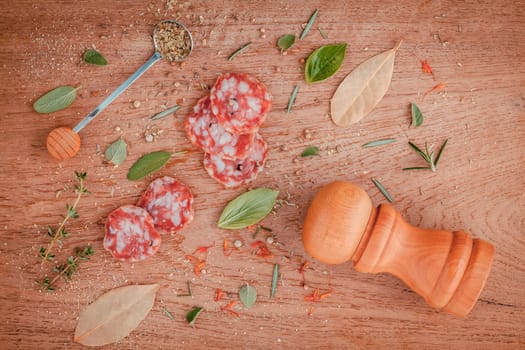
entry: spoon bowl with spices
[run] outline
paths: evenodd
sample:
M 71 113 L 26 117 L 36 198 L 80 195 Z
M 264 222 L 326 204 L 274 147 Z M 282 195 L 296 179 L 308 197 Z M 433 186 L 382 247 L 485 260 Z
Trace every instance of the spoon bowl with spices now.
M 153 54 L 144 64 L 105 99 L 72 129 L 65 126 L 59 127 L 51 131 L 47 136 L 46 145 L 48 151 L 51 156 L 59 160 L 65 160 L 74 157 L 78 152 L 80 148 L 80 137 L 78 133 L 115 99 L 131 85 L 155 63 L 161 59 L 165 59 L 171 62 L 176 62 L 185 60 L 191 53 L 193 48 L 193 41 L 190 30 L 180 22 L 173 20 L 165 20 L 158 23 L 155 27 L 153 35 L 153 39 L 155 50 Z

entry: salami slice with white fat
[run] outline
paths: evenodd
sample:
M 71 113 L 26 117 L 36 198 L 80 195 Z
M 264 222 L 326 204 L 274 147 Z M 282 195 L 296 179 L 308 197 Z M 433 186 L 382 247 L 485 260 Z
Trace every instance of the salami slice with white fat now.
M 114 258 L 118 260 L 131 262 L 143 260 L 150 256 L 154 255 L 160 246 L 161 238 L 154 226 L 153 219 L 147 211 L 139 206 L 127 205 L 114 210 L 107 217 L 105 228 L 105 235 L 103 243 L 104 248 L 110 252 Z
M 225 159 L 218 155 L 206 153 L 204 157 L 204 166 L 210 176 L 226 187 L 231 188 L 237 187 L 251 182 L 255 180 L 258 174 L 262 171 L 267 158 L 268 148 L 267 144 L 259 134 L 255 133 L 254 145 L 252 150 L 246 158 L 234 160 Z
M 226 73 L 219 77 L 210 92 L 211 110 L 223 127 L 228 131 L 239 134 L 249 134 L 257 131 L 265 119 L 271 107 L 271 97 L 265 86 L 258 79 L 251 75 L 242 73 Z
M 155 227 L 162 233 L 173 233 L 180 230 L 187 224 L 193 220 L 194 213 L 193 204 L 194 197 L 188 186 L 168 176 L 164 176 L 151 182 L 138 201 L 137 206 L 144 208 L 152 216 Z
M 226 131 L 211 111 L 209 96 L 205 96 L 199 100 L 193 109 L 193 112 L 186 117 L 185 124 L 186 133 L 192 144 L 208 153 L 220 155 L 224 158 L 232 159 L 245 158 L 251 149 L 253 144 L 253 134 L 248 134 L 240 135 Z

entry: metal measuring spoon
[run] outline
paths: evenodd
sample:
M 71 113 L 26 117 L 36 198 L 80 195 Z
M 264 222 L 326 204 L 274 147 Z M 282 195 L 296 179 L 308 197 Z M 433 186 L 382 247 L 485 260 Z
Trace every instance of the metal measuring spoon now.
M 190 31 L 180 22 L 173 20 L 166 20 L 158 23 L 155 27 L 153 37 L 155 52 L 142 66 L 105 99 L 80 122 L 72 129 L 68 127 L 60 127 L 53 130 L 47 135 L 46 146 L 49 153 L 55 158 L 59 160 L 63 160 L 71 158 L 76 155 L 80 148 L 80 139 L 78 132 L 82 129 L 89 123 L 103 110 L 124 91 L 132 84 L 155 63 L 163 58 L 172 61 L 181 61 L 187 58 L 190 54 L 193 48 L 193 41 Z M 174 40 L 181 38 L 182 42 Z M 174 41 L 169 41 L 171 37 Z

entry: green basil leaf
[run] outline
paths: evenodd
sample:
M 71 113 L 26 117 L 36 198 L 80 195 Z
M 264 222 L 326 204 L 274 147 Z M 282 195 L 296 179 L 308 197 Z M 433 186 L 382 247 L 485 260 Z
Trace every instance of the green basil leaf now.
M 41 113 L 49 113 L 57 111 L 64 109 L 70 105 L 75 99 L 77 95 L 76 92 L 80 87 L 76 88 L 71 86 L 63 86 L 54 89 L 47 93 L 42 96 L 34 102 L 33 107 L 36 112 Z
M 412 122 L 411 126 L 415 128 L 423 124 L 424 117 L 423 117 L 422 113 L 419 108 L 415 103 L 411 103 L 411 110 Z
M 170 159 L 171 155 L 169 152 L 157 151 L 145 155 L 138 159 L 132 166 L 129 170 L 127 176 L 128 180 L 139 180 L 150 174 L 155 171 L 161 169 L 166 163 Z
M 176 105 L 172 107 L 158 113 L 151 117 L 150 116 L 150 121 L 158 120 L 163 118 L 173 113 L 182 107 L 178 105 Z
M 249 285 L 244 285 L 239 291 L 239 298 L 246 308 L 251 308 L 249 307 L 253 306 L 256 301 L 257 297 L 257 292 L 255 288 Z
M 307 147 L 301 154 L 301 157 L 305 157 L 310 156 L 319 155 L 319 148 L 315 146 L 309 146 L 311 147 Z
M 294 45 L 296 39 L 295 35 L 289 34 L 288 34 L 281 36 L 278 40 L 277 44 L 278 48 L 279 48 L 284 51 L 288 49 L 292 46 Z
M 344 59 L 347 45 L 345 42 L 341 44 L 323 46 L 315 50 L 307 59 L 305 69 L 305 78 L 306 82 L 311 83 L 324 80 L 335 74 L 341 66 Z
M 127 146 L 126 142 L 122 139 L 118 139 L 118 140 L 112 143 L 106 150 L 104 155 L 106 160 L 107 161 L 116 165 L 118 165 L 124 162 L 127 156 Z
M 83 60 L 87 63 L 97 65 L 106 65 L 107 63 L 106 59 L 97 51 L 94 49 L 89 49 L 84 52 L 83 56 Z
M 260 221 L 268 215 L 272 209 L 279 193 L 279 191 L 266 188 L 259 188 L 242 194 L 230 202 L 224 209 L 219 219 L 218 224 L 219 227 L 225 229 L 240 229 L 254 224 Z
M 202 311 L 204 310 L 203 307 L 194 307 L 192 310 L 187 313 L 186 318 L 186 319 L 190 326 L 195 327 L 194 323 L 195 325 L 196 320 Z

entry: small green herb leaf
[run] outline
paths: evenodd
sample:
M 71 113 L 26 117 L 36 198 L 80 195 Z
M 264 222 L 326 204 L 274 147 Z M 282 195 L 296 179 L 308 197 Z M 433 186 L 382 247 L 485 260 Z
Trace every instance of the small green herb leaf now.
M 245 306 L 245 307 L 250 308 L 256 302 L 257 296 L 257 292 L 255 288 L 247 284 L 241 288 L 240 288 L 239 292 L 239 296 L 240 300 Z
M 195 327 L 195 324 L 196 320 L 200 314 L 203 310 L 203 307 L 194 307 L 192 310 L 187 313 L 186 318 L 186 319 L 190 326 Z
M 83 55 L 83 59 L 86 63 L 91 64 L 98 65 L 102 66 L 107 64 L 107 63 L 106 59 L 96 50 L 91 48 L 87 50 L 86 50 Z
M 163 118 L 173 113 L 182 107 L 178 105 L 176 105 L 172 107 L 158 113 L 150 117 L 150 121 L 158 120 Z
M 347 45 L 345 42 L 341 44 L 323 46 L 315 50 L 307 59 L 305 69 L 305 78 L 306 82 L 311 83 L 324 80 L 335 74 L 341 66 L 344 59 Z
M 224 209 L 219 219 L 218 224 L 219 227 L 225 229 L 240 229 L 254 224 L 260 221 L 268 215 L 272 209 L 279 193 L 279 191 L 266 188 L 259 188 L 242 194 L 230 202 Z
M 170 159 L 171 155 L 169 152 L 157 151 L 145 155 L 138 159 L 132 166 L 127 175 L 128 180 L 139 180 L 150 174 L 155 171 L 161 169 L 166 163 Z
M 106 149 L 105 153 L 105 157 L 106 161 L 113 163 L 113 164 L 118 165 L 124 162 L 127 156 L 127 146 L 126 142 L 122 139 L 118 139 L 118 140 L 114 142 Z
M 317 28 L 320 34 L 323 39 L 327 39 L 327 37 L 323 30 L 319 27 Z
M 301 154 L 301 157 L 306 157 L 310 156 L 319 155 L 319 148 L 315 146 L 309 146 L 311 147 L 307 147 Z
M 393 200 L 391 196 L 385 188 L 377 179 L 373 178 L 371 179 L 375 186 L 377 187 L 387 200 L 388 202 L 393 203 Z
M 306 36 L 310 30 L 314 23 L 318 15 L 319 11 L 317 8 L 312 14 L 304 29 L 303 30 L 302 34 L 301 32 L 300 40 L 303 40 Z
M 77 95 L 77 91 L 80 87 L 76 88 L 69 86 L 63 86 L 54 89 L 42 96 L 34 102 L 33 107 L 36 112 L 41 113 L 49 113 L 57 111 L 64 109 L 70 105 L 75 99 Z
M 273 298 L 275 295 L 278 281 L 279 273 L 279 266 L 278 264 L 274 264 L 272 279 L 271 289 L 270 298 Z
M 434 162 L 435 167 L 437 167 L 439 161 L 441 157 L 443 151 L 444 151 L 446 144 L 447 146 L 448 140 L 449 139 L 446 139 L 440 149 L 438 153 Z
M 288 49 L 292 46 L 294 45 L 296 39 L 295 35 L 289 34 L 287 34 L 282 36 L 278 39 L 277 46 L 283 51 L 284 51 Z
M 424 117 L 423 117 L 422 113 L 419 108 L 415 103 L 411 103 L 411 110 L 412 122 L 411 126 L 415 128 L 416 127 L 418 127 L 423 124 Z
M 296 96 L 299 90 L 299 85 L 295 85 L 295 86 L 290 97 L 287 107 L 287 113 L 289 113 L 291 111 L 292 107 L 295 102 Z
M 369 142 L 362 145 L 364 148 L 368 148 L 373 147 L 380 146 L 392 143 L 396 141 L 395 139 L 391 138 L 389 139 L 381 139 Z

